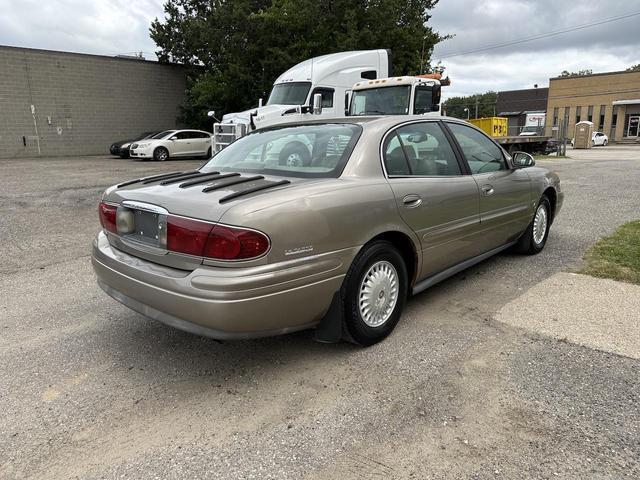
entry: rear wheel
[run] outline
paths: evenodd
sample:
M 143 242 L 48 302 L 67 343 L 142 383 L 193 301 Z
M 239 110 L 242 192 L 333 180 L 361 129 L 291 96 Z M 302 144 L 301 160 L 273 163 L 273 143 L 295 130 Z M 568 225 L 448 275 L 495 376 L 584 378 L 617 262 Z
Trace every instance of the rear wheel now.
M 607 146 L 608 142 L 608 141 L 606 138 L 603 142 L 603 146 Z
M 407 296 L 407 271 L 402 256 L 392 244 L 386 241 L 376 241 L 363 249 L 358 255 L 349 269 L 342 288 L 342 295 L 344 303 L 344 328 L 347 339 L 360 345 L 367 346 L 375 344 L 389 335 L 399 321 Z
M 169 157 L 169 153 L 167 149 L 163 147 L 159 147 L 154 150 L 154 155 L 153 153 L 154 160 L 159 161 L 166 161 Z
M 547 197 L 543 195 L 540 200 L 533 218 L 527 229 L 516 245 L 515 249 L 520 253 L 534 255 L 542 251 L 546 243 L 550 227 L 551 215 L 550 203 Z

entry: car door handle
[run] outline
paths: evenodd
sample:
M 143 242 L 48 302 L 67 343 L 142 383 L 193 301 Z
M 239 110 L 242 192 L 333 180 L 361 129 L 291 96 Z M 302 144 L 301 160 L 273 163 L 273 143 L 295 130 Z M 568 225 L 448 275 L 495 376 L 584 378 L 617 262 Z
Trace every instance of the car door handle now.
M 495 192 L 494 188 L 490 185 L 483 185 L 481 188 L 483 195 L 488 196 L 493 195 Z
M 403 203 L 406 207 L 410 208 L 414 208 L 419 206 L 422 204 L 422 200 L 420 196 L 416 194 L 408 194 L 403 197 Z

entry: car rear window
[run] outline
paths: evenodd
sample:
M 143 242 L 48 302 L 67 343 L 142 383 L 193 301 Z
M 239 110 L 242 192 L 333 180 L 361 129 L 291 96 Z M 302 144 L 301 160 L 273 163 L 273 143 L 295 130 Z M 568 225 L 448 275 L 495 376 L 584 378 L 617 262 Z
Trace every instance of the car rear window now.
M 315 177 L 324 178 L 339 177 L 361 133 L 361 127 L 353 124 L 314 124 L 259 130 L 236 141 L 218 153 L 203 167 L 202 171 L 232 171 L 298 177 Z

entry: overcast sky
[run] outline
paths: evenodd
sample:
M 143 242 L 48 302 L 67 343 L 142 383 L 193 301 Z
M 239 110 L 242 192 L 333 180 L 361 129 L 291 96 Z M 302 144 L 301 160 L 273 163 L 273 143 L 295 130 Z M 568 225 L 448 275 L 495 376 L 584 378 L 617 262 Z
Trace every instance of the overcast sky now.
M 508 89 L 531 88 L 536 82 L 540 87 L 548 85 L 548 78 L 557 75 L 563 70 L 591 69 L 595 72 L 619 70 L 640 62 L 640 16 L 634 17 L 556 36 L 483 52 L 446 58 L 450 55 L 486 46 L 594 22 L 617 16 L 640 11 L 640 0 L 601 0 L 597 1 L 537 0 L 441 0 L 432 13 L 431 27 L 443 34 L 455 34 L 454 38 L 436 46 L 433 57 L 442 61 L 452 79 L 452 86 L 445 90 L 447 96 Z M 0 44 L 27 47 L 112 55 L 143 51 L 148 58 L 154 58 L 155 45 L 149 37 L 149 26 L 154 17 L 163 17 L 162 0 L 0 0 Z

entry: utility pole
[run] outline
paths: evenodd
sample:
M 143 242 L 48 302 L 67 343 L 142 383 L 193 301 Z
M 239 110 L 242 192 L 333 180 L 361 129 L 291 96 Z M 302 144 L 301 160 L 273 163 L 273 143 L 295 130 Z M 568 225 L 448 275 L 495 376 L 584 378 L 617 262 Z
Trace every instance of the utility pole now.
M 476 96 L 475 111 L 475 117 L 473 118 L 478 118 L 479 99 Z

